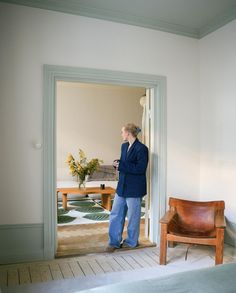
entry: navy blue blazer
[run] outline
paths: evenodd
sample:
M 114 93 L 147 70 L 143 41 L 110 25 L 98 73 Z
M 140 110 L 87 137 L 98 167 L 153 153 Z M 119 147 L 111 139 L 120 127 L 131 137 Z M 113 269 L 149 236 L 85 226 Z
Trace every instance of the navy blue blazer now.
M 121 147 L 121 155 L 118 169 L 119 173 L 119 179 L 116 191 L 117 194 L 122 197 L 141 197 L 145 195 L 147 191 L 146 176 L 146 171 L 148 163 L 148 148 L 142 143 L 137 139 L 136 139 L 130 148 L 128 152 L 127 152 L 129 144 L 128 142 L 123 143 Z

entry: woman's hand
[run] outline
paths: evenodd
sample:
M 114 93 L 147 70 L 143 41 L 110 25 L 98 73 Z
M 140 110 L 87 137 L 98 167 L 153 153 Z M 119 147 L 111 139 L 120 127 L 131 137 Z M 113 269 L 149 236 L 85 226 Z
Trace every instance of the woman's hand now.
M 116 169 L 118 169 L 119 165 L 119 160 L 114 160 L 113 163 L 113 167 Z

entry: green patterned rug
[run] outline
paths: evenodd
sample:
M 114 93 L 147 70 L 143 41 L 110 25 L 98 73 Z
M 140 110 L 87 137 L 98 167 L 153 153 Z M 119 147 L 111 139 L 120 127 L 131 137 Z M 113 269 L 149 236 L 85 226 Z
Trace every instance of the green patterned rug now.
M 91 206 L 81 206 L 75 209 L 75 210 L 79 212 L 86 213 L 102 212 L 105 210 L 101 207 L 99 207 L 95 206 L 97 207 Z
M 109 214 L 105 213 L 93 213 L 91 214 L 87 214 L 84 216 L 82 217 L 90 220 L 99 221 L 109 220 Z
M 58 215 L 57 220 L 58 220 L 58 224 L 67 223 L 71 222 L 77 218 L 75 217 L 68 216 L 66 215 Z
M 76 219 L 80 219 L 78 217 L 94 221 L 104 221 L 109 220 L 109 214 L 105 213 L 102 212 L 106 211 L 96 202 L 88 199 L 88 198 L 84 198 L 76 201 L 68 201 L 68 210 L 64 210 L 62 207 L 62 203 L 60 201 L 58 204 L 58 208 L 57 212 L 58 218 L 58 224 L 63 224 L 72 222 Z M 72 214 L 72 215 L 68 214 L 71 210 Z M 76 211 L 78 215 L 76 217 Z M 79 213 L 83 213 L 84 214 L 79 214 Z
M 64 214 L 66 214 L 70 211 L 66 210 L 62 209 L 64 208 L 59 208 L 57 211 L 57 215 L 60 216 Z
M 78 201 L 76 202 L 70 202 L 70 205 L 74 206 L 85 207 L 83 206 L 87 207 L 90 207 L 95 205 L 95 202 L 87 201 Z
M 106 210 L 100 206 L 101 204 L 101 200 L 93 200 L 86 198 L 82 198 L 78 200 L 68 201 L 68 210 L 64 210 L 62 207 L 62 203 L 60 201 L 58 204 L 58 213 L 57 211 L 58 219 L 58 224 L 64 224 L 72 222 L 75 220 L 74 224 L 79 224 L 80 222 L 79 218 L 80 219 L 84 219 L 91 220 L 91 222 L 89 221 L 86 223 L 92 223 L 92 221 L 109 221 L 109 213 L 104 211 Z M 142 210 L 145 206 L 145 203 L 146 202 L 142 201 Z M 143 217 L 145 213 L 142 211 L 141 213 L 141 217 Z M 83 222 L 80 223 L 84 223 L 84 220 Z M 113 199 L 112 202 L 113 204 Z

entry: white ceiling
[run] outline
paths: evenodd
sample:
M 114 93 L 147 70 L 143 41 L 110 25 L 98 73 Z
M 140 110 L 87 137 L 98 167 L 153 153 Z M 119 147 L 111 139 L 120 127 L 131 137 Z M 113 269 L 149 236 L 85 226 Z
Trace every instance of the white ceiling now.
M 236 0 L 0 0 L 0 1 L 5 2 L 58 11 L 102 19 L 129 24 L 145 27 L 197 38 L 200 38 L 226 24 L 236 18 Z

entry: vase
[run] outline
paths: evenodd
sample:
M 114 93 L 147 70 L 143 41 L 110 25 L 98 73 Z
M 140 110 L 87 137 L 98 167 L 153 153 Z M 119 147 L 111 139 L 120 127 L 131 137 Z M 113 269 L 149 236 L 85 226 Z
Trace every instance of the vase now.
M 85 189 L 86 187 L 86 183 L 85 179 L 83 180 L 79 180 L 78 183 L 78 187 L 82 189 Z
M 79 188 L 84 189 L 86 189 L 86 184 L 89 176 L 87 175 L 86 174 L 85 178 L 81 179 L 80 177 L 78 182 L 79 184 Z

